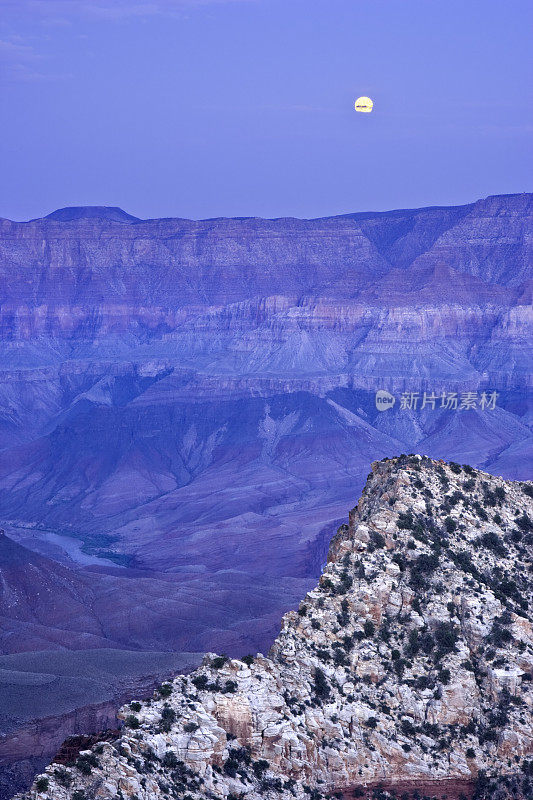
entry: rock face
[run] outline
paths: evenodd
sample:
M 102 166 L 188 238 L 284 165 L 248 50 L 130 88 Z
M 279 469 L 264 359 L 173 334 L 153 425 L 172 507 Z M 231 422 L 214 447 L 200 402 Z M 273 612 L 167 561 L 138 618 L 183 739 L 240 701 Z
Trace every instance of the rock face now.
M 508 482 L 456 463 L 447 464 L 419 456 L 403 456 L 374 463 L 360 501 L 332 541 L 327 562 L 317 586 L 306 595 L 297 612 L 288 612 L 268 657 L 260 655 L 239 660 L 208 654 L 197 670 L 163 685 L 150 701 L 130 703 L 119 712 L 125 726 L 118 741 L 101 743 L 82 753 L 73 767 L 50 765 L 23 799 L 86 800 L 122 797 L 149 800 L 168 798 L 319 798 L 338 792 L 354 797 L 383 780 L 390 791 L 407 786 L 477 786 L 478 797 L 490 797 L 496 782 L 514 798 L 531 798 L 530 760 L 533 749 L 533 639 L 532 624 L 533 484 Z

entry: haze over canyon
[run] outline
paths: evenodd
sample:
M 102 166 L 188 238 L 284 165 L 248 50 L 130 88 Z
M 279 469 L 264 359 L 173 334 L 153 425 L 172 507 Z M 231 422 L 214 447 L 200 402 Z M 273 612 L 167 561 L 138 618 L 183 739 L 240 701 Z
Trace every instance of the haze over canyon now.
M 0 612 L 3 688 L 17 681 L 37 688 L 34 652 L 49 651 L 48 672 L 62 698 L 73 650 L 112 650 L 129 682 L 141 687 L 180 665 L 167 658 L 170 650 L 190 666 L 207 649 L 235 655 L 268 650 L 278 632 L 281 616 L 314 586 L 336 529 L 361 492 L 372 460 L 410 452 L 466 463 L 511 481 L 532 479 L 531 328 L 533 194 L 491 196 L 470 205 L 354 214 L 313 220 L 285 219 L 139 220 L 115 207 L 66 208 L 27 223 L 0 220 L 0 528 Z M 45 743 L 35 748 L 39 719 L 52 715 L 39 688 L 29 711 L 1 713 L 0 764 L 28 775 L 51 755 Z M 78 730 L 69 713 L 109 701 L 118 690 L 96 669 L 85 688 L 62 705 L 62 734 Z M 374 398 L 379 389 L 394 395 L 394 406 L 379 412 Z M 140 656 L 148 651 L 159 654 L 150 664 Z

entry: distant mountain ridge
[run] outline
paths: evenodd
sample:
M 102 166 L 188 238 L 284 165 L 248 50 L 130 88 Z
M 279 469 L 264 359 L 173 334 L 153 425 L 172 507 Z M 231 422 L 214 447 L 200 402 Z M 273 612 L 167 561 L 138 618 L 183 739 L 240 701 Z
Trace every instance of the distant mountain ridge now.
M 60 222 L 71 222 L 83 220 L 98 220 L 114 222 L 139 222 L 139 218 L 132 216 L 118 207 L 100 206 L 82 206 L 78 207 L 67 207 L 58 209 L 42 218 Z
M 38 303 L 56 307 L 73 304 L 125 303 L 175 309 L 193 304 L 238 302 L 251 297 L 279 295 L 319 295 L 353 300 L 359 297 L 368 302 L 388 303 L 390 288 L 385 276 L 400 270 L 395 280 L 401 284 L 404 269 L 410 273 L 404 293 L 398 284 L 395 293 L 409 303 L 442 263 L 458 274 L 518 290 L 530 276 L 531 243 L 524 235 L 533 215 L 533 194 L 490 197 L 467 206 L 348 215 L 311 220 L 242 218 L 194 221 L 182 219 L 138 220 L 114 208 L 61 209 L 44 218 L 26 223 L 0 222 L 0 284 L 5 303 Z M 453 299 L 453 287 L 443 282 L 431 298 L 437 302 Z M 57 220 L 68 221 L 73 227 L 56 226 Z M 107 228 L 114 220 L 131 224 Z M 471 289 L 472 300 L 479 285 Z

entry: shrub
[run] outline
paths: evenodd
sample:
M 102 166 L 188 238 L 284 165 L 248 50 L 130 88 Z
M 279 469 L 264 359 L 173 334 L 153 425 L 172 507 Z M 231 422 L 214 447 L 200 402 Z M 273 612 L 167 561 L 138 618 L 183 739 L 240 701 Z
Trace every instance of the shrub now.
M 198 690 L 205 690 L 208 685 L 208 678 L 205 674 L 201 674 L 196 676 L 191 681 Z
M 140 712 L 142 707 L 141 703 L 137 701 L 134 701 L 130 703 L 130 708 L 135 712 Z
M 251 750 L 249 746 L 243 746 L 245 747 L 234 748 L 229 752 L 229 756 L 235 759 L 238 763 L 242 763 L 248 766 L 251 762 Z
M 163 683 L 159 688 L 159 694 L 163 697 L 169 697 L 172 693 L 172 686 L 171 684 L 167 682 L 168 683 Z
M 335 665 L 347 665 L 348 663 L 346 656 L 342 649 L 342 643 L 336 643 L 332 646 L 334 647 L 333 658 Z
M 184 731 L 188 733 L 192 733 L 196 731 L 199 727 L 199 725 L 191 721 L 191 722 L 186 723 L 184 726 Z
M 401 721 L 401 729 L 403 734 L 407 736 L 412 736 L 416 735 L 417 731 L 415 725 L 409 720 L 405 719 Z
M 395 553 L 392 557 L 392 562 L 397 564 L 401 572 L 405 571 L 406 561 L 403 555 L 399 553 Z
M 464 503 L 466 499 L 465 495 L 460 491 L 456 490 L 447 498 L 449 504 L 453 507 L 460 501 Z
M 172 726 L 176 719 L 176 712 L 169 706 L 165 706 L 162 711 L 161 717 L 159 725 L 160 729 L 164 732 L 168 732 L 171 730 Z
M 80 755 L 75 764 L 78 769 L 82 774 L 89 775 L 92 771 L 92 767 L 96 767 L 100 765 L 99 764 L 98 759 L 91 753 Z
M 375 729 L 377 726 L 377 718 L 373 716 L 371 716 L 366 720 L 365 725 L 371 729 Z
M 229 681 L 226 681 L 225 685 L 222 690 L 223 693 L 235 693 L 238 687 L 238 683 L 232 680 L 227 680 Z
M 533 524 L 528 515 L 525 512 L 520 518 L 516 520 L 518 526 L 521 530 L 525 532 L 529 532 L 533 531 Z
M 41 778 L 38 778 L 35 785 L 36 785 L 36 790 L 39 792 L 43 792 L 49 789 L 49 782 L 48 778 L 44 777 L 39 777 Z
M 211 666 L 215 669 L 219 669 L 223 667 L 228 661 L 229 660 L 227 655 L 223 654 L 224 655 L 216 656 L 211 662 Z
M 335 594 L 344 594 L 350 589 L 353 584 L 353 579 L 345 570 L 341 575 L 340 581 L 337 585 L 335 589 Z
M 260 794 L 264 794 L 271 791 L 279 792 L 282 790 L 283 786 L 282 780 L 279 778 L 268 777 L 262 779 L 260 786 Z
M 455 462 L 450 462 L 449 464 L 450 468 L 453 473 L 458 474 L 462 471 L 462 466 Z
M 457 526 L 455 521 L 450 517 L 448 515 L 444 521 L 445 527 L 447 532 L 449 533 L 453 533 L 456 529 Z
M 268 761 L 264 759 L 260 759 L 252 763 L 252 769 L 256 777 L 259 779 L 263 776 L 264 773 L 270 766 Z
M 419 644 L 421 650 L 428 653 L 435 647 L 435 641 L 430 631 L 426 629 L 419 633 Z
M 409 634 L 408 645 L 408 655 L 415 656 L 419 652 L 420 646 L 419 638 L 419 634 L 417 629 L 412 629 Z M 398 652 L 397 650 L 392 652 Z
M 432 679 L 427 675 L 423 675 L 416 678 L 413 682 L 414 687 L 418 690 L 422 690 L 430 689 L 434 688 L 434 683 Z
M 249 666 L 254 662 L 254 656 L 250 654 L 246 655 L 242 658 L 242 660 L 243 662 Z
M 438 678 L 441 683 L 445 685 L 449 684 L 451 678 L 451 674 L 449 669 L 446 668 L 439 671 Z
M 507 551 L 502 542 L 499 536 L 494 531 L 490 531 L 485 533 L 480 537 L 478 541 L 484 546 L 491 550 L 497 555 L 502 557 L 506 555 Z
M 440 622 L 437 626 L 435 632 L 435 637 L 439 650 L 443 654 L 448 653 L 454 650 L 458 639 L 458 633 L 453 623 L 449 622 Z
M 354 645 L 353 636 L 345 635 L 344 634 L 342 642 L 342 646 L 346 652 L 350 652 Z
M 164 755 L 161 762 L 164 767 L 173 768 L 178 767 L 179 761 L 175 753 L 170 750 L 164 753 Z
M 344 627 L 348 624 L 349 620 L 349 605 L 347 600 L 343 598 L 341 605 L 341 613 L 337 615 L 337 620 L 340 626 Z
M 371 534 L 371 541 L 372 545 L 376 548 L 381 548 L 385 547 L 385 539 L 382 534 L 374 530 Z
M 405 668 L 407 662 L 402 658 L 399 659 L 393 662 L 393 664 L 394 670 L 399 678 L 402 678 L 403 674 L 404 674 Z
M 522 599 L 518 591 L 517 585 L 515 581 L 506 576 L 501 579 L 498 587 L 501 593 L 516 600 L 519 603 Z
M 316 667 L 314 677 L 314 687 L 315 693 L 319 698 L 324 699 L 330 696 L 330 688 L 326 677 L 324 672 L 318 667 Z
M 479 518 L 483 521 L 488 521 L 488 516 L 486 512 L 479 502 L 478 503 L 477 501 L 473 503 L 473 506 Z
M 523 484 L 522 487 L 523 492 L 529 497 L 533 499 L 533 485 L 527 484 Z
M 399 529 L 412 530 L 414 526 L 414 520 L 413 516 L 411 512 L 404 513 L 400 513 L 398 517 L 397 526 Z
M 469 552 L 464 550 L 457 553 L 449 552 L 449 556 L 454 562 L 458 566 L 464 571 L 469 573 L 479 579 L 479 573 L 473 562 Z
M 423 553 L 419 556 L 415 563 L 415 569 L 420 572 L 432 574 L 438 567 L 439 565 L 439 557 L 436 553 L 428 554 Z
M 503 487 L 499 486 L 495 488 L 494 493 L 496 496 L 499 502 L 504 502 L 506 497 L 505 489 Z
M 72 800 L 87 800 L 87 796 L 83 790 L 75 790 L 72 796 Z
M 489 641 L 497 647 L 500 647 L 511 642 L 513 638 L 511 631 L 505 626 L 505 622 L 500 618 L 494 620 L 489 636 Z
M 71 785 L 72 781 L 72 777 L 70 773 L 63 767 L 59 767 L 54 770 L 54 775 L 58 783 L 67 789 Z
M 375 631 L 375 627 L 374 623 L 370 620 L 365 620 L 363 627 L 364 633 L 366 637 L 371 637 L 373 636 Z
M 239 767 L 239 762 L 234 758 L 230 755 L 224 764 L 224 772 L 230 777 L 235 778 L 237 774 L 237 771 Z
M 135 715 L 129 715 L 125 718 L 124 723 L 125 725 L 133 729 L 138 729 L 140 725 L 140 723 L 138 719 Z
M 480 726 L 478 733 L 478 738 L 480 743 L 482 744 L 487 741 L 492 742 L 496 742 L 498 739 L 498 735 L 497 731 L 491 728 L 485 728 Z
M 497 503 L 497 497 L 495 493 L 487 487 L 485 487 L 484 492 L 484 501 L 486 506 L 494 507 Z

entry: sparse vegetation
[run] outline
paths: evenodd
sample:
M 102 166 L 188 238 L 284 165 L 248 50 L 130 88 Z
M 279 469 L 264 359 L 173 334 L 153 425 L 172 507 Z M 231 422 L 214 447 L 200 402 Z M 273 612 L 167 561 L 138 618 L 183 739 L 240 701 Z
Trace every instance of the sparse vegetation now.
M 317 697 L 321 699 L 326 699 L 330 694 L 330 687 L 324 672 L 320 668 L 316 667 L 314 674 L 314 690 Z
M 221 669 L 229 660 L 227 655 L 223 654 L 215 657 L 211 662 L 211 667 L 214 669 Z
M 323 765 L 307 786 L 294 777 L 280 777 L 276 764 L 251 757 L 245 718 L 242 726 L 228 725 L 224 718 L 255 692 L 252 707 L 263 731 L 287 731 L 294 765 L 306 759 L 305 748 L 318 748 L 312 764 L 332 764 L 347 757 L 358 760 L 365 777 L 384 744 L 388 754 L 393 748 L 408 765 L 424 762 L 437 774 L 446 774 L 449 753 L 464 754 L 472 774 L 483 764 L 500 765 L 496 744 L 509 740 L 526 747 L 531 712 L 524 693 L 532 686 L 531 676 L 523 666 L 532 657 L 528 628 L 515 614 L 526 615 L 532 588 L 528 568 L 533 533 L 530 506 L 520 487 L 457 465 L 437 467 L 428 459 L 405 455 L 392 461 L 403 468 L 399 482 L 378 465 L 366 495 L 333 545 L 326 572 L 319 581 L 321 592 L 309 591 L 297 612 L 289 614 L 269 661 L 250 655 L 230 663 L 227 656 L 210 656 L 197 671 L 165 684 L 146 704 L 133 701 L 125 708 L 127 732 L 125 742 L 141 743 L 116 747 L 125 764 L 138 773 L 144 791 L 149 780 L 156 780 L 163 799 L 204 800 L 209 797 L 195 768 L 177 757 L 180 730 L 190 735 L 191 753 L 199 742 L 217 741 L 217 755 L 212 765 L 215 793 L 231 800 L 243 800 L 244 796 L 305 796 L 312 800 L 333 800 Z M 527 798 L 533 774 L 525 760 L 520 781 L 512 771 L 521 758 L 511 752 L 505 763 L 507 785 L 481 772 L 476 795 L 482 800 L 514 800 Z M 74 785 L 94 783 L 98 760 L 94 751 L 76 759 Z M 461 690 L 465 692 L 469 711 L 462 723 L 443 722 L 451 707 L 456 715 Z M 147 733 L 170 733 L 175 736 L 158 738 L 169 743 L 167 750 L 158 743 L 157 754 L 142 745 Z M 52 775 L 56 787 L 73 780 L 69 771 L 59 766 Z M 375 785 L 372 800 L 390 800 L 390 794 Z M 254 754 L 261 754 L 261 743 L 254 739 Z M 154 712 L 163 704 L 160 718 L 153 724 Z M 101 746 L 102 762 L 110 748 Z M 431 709 L 425 719 L 420 709 Z

